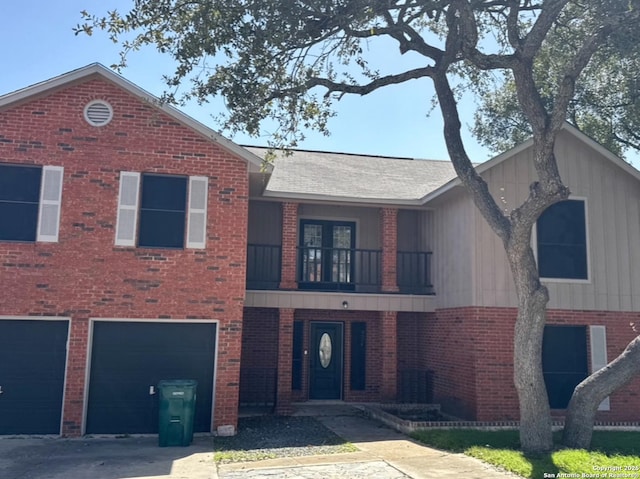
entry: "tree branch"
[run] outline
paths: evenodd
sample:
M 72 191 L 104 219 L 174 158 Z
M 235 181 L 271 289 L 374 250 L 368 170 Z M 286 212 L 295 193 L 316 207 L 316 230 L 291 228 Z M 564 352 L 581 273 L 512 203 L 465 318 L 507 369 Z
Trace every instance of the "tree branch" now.
M 432 76 L 444 121 L 444 135 L 451 161 L 458 176 L 464 185 L 471 194 L 474 202 L 487 222 L 500 238 L 507 244 L 511 233 L 511 223 L 502 213 L 492 196 L 485 181 L 475 170 L 465 150 L 460 133 L 461 125 L 457 109 L 456 101 L 445 72 L 437 69 Z

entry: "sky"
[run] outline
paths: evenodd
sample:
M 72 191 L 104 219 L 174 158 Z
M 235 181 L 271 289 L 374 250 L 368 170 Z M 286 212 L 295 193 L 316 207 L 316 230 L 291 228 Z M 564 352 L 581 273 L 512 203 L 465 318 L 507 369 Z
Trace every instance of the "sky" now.
M 4 45 L 0 65 L 0 95 L 40 82 L 94 62 L 109 66 L 119 61 L 119 47 L 110 41 L 104 32 L 96 31 L 93 36 L 75 35 L 72 28 L 81 22 L 80 10 L 100 15 L 111 9 L 127 11 L 133 0 L 23 0 L 19 2 L 0 0 L 0 45 Z M 435 110 L 428 116 L 433 91 L 427 78 L 383 89 L 366 96 L 345 96 L 336 106 L 337 116 L 330 120 L 329 127 L 332 136 L 327 137 L 311 131 L 298 147 L 303 149 L 413 158 L 448 159 L 442 132 L 442 123 L 439 110 Z M 161 75 L 173 73 L 171 59 L 151 49 L 133 53 L 129 58 L 128 65 L 120 74 L 153 95 L 160 96 L 165 88 Z M 467 99 L 460 104 L 461 118 L 464 125 L 467 150 L 473 162 L 481 162 L 493 156 L 488 150 L 478 145 L 469 132 L 475 106 L 473 99 Z M 185 113 L 215 130 L 220 130 L 213 118 L 224 109 L 224 103 L 220 101 L 199 106 L 196 102 L 178 107 Z M 233 137 L 225 135 L 239 144 L 262 146 L 267 145 L 267 139 L 239 134 Z M 377 61 L 392 67 L 402 60 L 395 48 L 382 52 Z

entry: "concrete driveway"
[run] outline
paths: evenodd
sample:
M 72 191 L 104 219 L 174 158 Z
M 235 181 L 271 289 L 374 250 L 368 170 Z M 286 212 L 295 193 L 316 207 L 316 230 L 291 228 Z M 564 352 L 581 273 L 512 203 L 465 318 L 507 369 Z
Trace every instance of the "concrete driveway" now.
M 211 437 L 195 437 L 192 445 L 188 447 L 159 448 L 157 436 L 152 437 L 94 438 L 67 439 L 53 438 L 30 438 L 10 437 L 0 438 L 0 478 L 13 479 L 185 479 L 210 479 L 216 477 L 216 468 L 213 459 L 213 446 Z

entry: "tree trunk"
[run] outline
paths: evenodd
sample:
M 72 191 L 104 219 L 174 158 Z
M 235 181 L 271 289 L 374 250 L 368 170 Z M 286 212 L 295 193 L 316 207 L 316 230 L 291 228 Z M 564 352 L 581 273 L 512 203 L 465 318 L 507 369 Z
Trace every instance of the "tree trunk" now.
M 523 298 L 519 307 L 514 336 L 514 380 L 519 399 L 520 413 L 520 440 L 522 449 L 528 453 L 541 453 L 549 451 L 553 448 L 553 443 L 549 403 L 542 370 L 542 342 L 546 313 L 546 301 L 540 299 L 541 294 L 535 294 L 530 297 Z
M 565 446 L 578 449 L 586 449 L 590 447 L 595 418 L 598 407 L 603 400 L 617 389 L 629 381 L 640 369 L 640 335 L 629 344 L 620 356 L 606 366 L 588 377 L 577 386 L 568 405 L 563 436 L 563 442 Z
M 519 306 L 514 335 L 514 380 L 519 399 L 520 413 L 520 438 L 521 448 L 528 453 L 538 454 L 550 451 L 553 447 L 553 441 L 550 409 L 542 369 L 542 346 L 548 298 L 547 289 L 540 284 L 534 257 L 526 237 L 519 239 L 522 244 L 507 246 L 507 252 L 517 290 Z

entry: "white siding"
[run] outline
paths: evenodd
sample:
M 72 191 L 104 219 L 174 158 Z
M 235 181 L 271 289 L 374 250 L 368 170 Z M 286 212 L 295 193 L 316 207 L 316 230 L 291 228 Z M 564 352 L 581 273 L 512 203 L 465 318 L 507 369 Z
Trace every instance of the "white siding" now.
M 586 198 L 590 270 L 589 282 L 548 282 L 550 297 L 549 308 L 624 311 L 640 309 L 640 182 L 591 148 L 568 133 L 562 132 L 557 140 L 556 153 L 560 172 L 564 182 L 576 197 Z M 475 275 L 475 288 L 478 306 L 516 306 L 515 290 L 502 244 L 476 210 L 475 256 L 477 260 Z M 483 174 L 495 198 L 509 210 L 522 203 L 528 193 L 530 183 L 536 179 L 531 160 L 532 150 L 528 149 L 503 162 Z M 504 203 L 499 200 L 504 196 Z
M 475 242 L 476 231 L 474 227 L 475 215 L 475 208 L 471 200 L 461 188 L 457 188 L 444 195 L 432 204 L 434 210 L 432 216 L 432 235 L 433 239 L 432 276 L 437 302 L 437 308 L 446 308 L 474 305 L 473 288 L 473 280 L 475 267 L 473 246 Z

